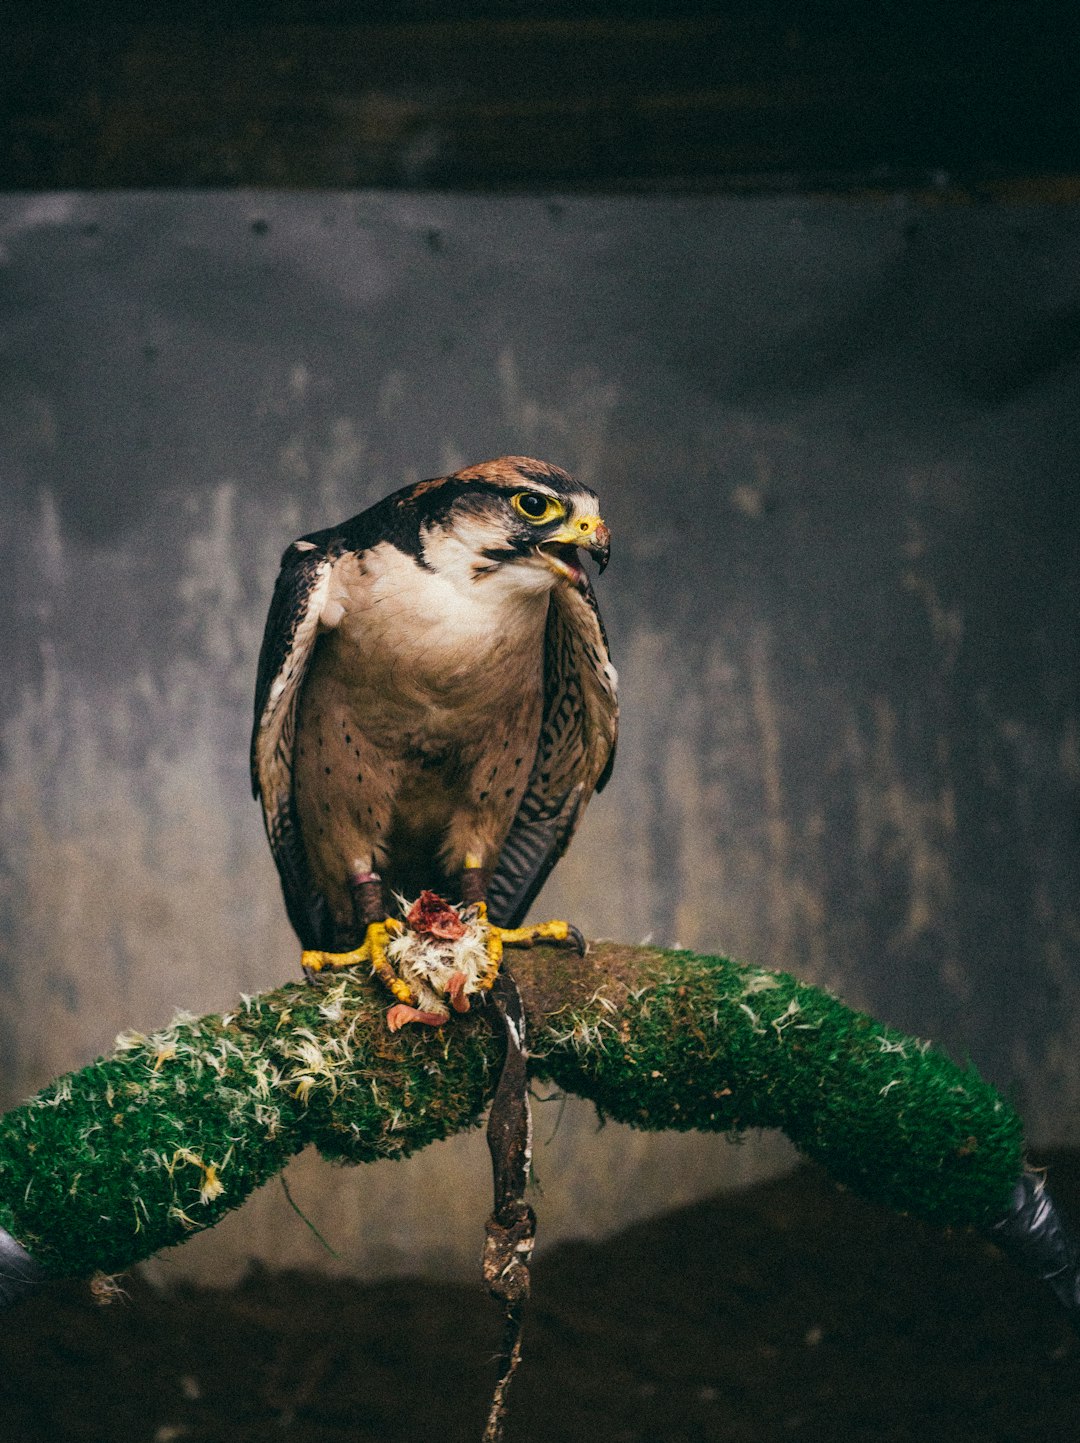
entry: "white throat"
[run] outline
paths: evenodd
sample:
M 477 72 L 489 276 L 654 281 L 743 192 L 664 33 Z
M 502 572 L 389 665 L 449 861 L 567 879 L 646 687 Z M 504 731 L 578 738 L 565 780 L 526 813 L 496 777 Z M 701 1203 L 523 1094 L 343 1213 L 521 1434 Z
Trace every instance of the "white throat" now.
M 520 604 L 530 609 L 545 601 L 557 579 L 540 557 L 527 557 L 512 561 L 492 560 L 484 555 L 486 548 L 497 549 L 502 541 L 500 534 L 481 520 L 465 518 L 457 523 L 453 531 L 434 526 L 423 533 L 424 556 L 428 565 L 470 605 L 501 609 Z

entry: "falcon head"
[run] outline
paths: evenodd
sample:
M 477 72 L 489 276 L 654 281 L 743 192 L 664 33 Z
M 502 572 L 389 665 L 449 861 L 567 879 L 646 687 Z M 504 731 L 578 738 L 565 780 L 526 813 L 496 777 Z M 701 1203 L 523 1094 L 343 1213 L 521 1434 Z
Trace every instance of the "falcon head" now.
M 439 480 L 419 483 L 403 495 L 399 504 L 416 510 L 422 564 L 444 573 L 454 573 L 478 584 L 495 577 L 524 591 L 544 591 L 561 582 L 584 592 L 589 584 L 579 555 L 583 549 L 595 558 L 601 572 L 609 561 L 610 534 L 600 515 L 596 494 L 560 468 L 531 458 L 505 457 L 466 468 Z

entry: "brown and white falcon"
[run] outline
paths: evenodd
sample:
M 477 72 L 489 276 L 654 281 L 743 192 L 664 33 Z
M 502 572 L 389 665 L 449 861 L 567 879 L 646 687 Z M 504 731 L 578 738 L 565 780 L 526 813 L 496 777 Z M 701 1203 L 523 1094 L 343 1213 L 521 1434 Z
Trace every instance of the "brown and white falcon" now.
M 518 925 L 571 838 L 591 795 L 610 775 L 617 728 L 616 676 L 591 585 L 578 557 L 583 547 L 605 566 L 610 542 L 593 492 L 553 465 L 523 457 L 506 457 L 402 489 L 342 525 L 301 538 L 286 550 L 270 609 L 259 662 L 250 765 L 291 921 L 301 940 L 306 970 L 368 962 L 399 999 L 387 1016 L 392 1029 L 410 1021 L 441 1023 L 445 1016 L 416 1008 L 417 996 L 386 959 L 387 942 L 400 925 L 387 916 L 387 899 L 429 889 L 474 905 L 485 929 L 488 965 L 477 987 L 493 983 L 504 943 L 581 939 L 566 922 Z M 452 1005 L 466 1011 L 465 979 L 457 973 L 448 986 Z

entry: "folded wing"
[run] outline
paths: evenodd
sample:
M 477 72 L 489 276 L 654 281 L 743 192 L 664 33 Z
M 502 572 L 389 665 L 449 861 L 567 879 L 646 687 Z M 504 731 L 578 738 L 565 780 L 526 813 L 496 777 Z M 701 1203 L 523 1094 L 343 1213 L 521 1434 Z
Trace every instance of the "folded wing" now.
M 250 760 L 253 794 L 261 800 L 266 831 L 280 877 L 289 919 L 305 947 L 325 947 L 329 924 L 326 903 L 312 882 L 293 798 L 293 760 L 297 702 L 318 638 L 319 620 L 328 596 L 333 560 L 322 545 L 306 540 L 292 544 L 285 553 L 270 607 L 259 658 Z
M 590 796 L 606 784 L 614 758 L 618 719 L 617 678 L 609 657 L 607 640 L 591 586 L 585 593 L 560 585 L 552 594 L 545 637 L 544 706 L 539 743 L 528 786 L 504 844 L 487 892 L 490 919 L 502 926 L 517 926 L 571 839 Z

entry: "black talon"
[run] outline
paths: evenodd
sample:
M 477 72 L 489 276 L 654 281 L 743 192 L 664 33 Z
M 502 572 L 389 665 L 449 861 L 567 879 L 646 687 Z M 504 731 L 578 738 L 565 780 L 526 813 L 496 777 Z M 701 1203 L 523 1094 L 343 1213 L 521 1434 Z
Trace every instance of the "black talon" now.
M 325 968 L 315 969 L 302 965 L 302 970 L 307 984 L 311 987 L 325 989 L 331 979 L 332 969 Z
M 572 942 L 580 956 L 584 957 L 586 952 L 586 941 L 581 931 L 571 923 L 567 923 L 568 931 L 567 940 Z

